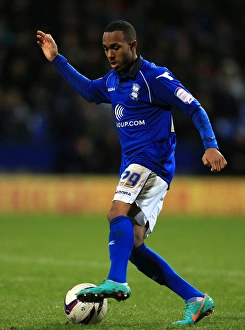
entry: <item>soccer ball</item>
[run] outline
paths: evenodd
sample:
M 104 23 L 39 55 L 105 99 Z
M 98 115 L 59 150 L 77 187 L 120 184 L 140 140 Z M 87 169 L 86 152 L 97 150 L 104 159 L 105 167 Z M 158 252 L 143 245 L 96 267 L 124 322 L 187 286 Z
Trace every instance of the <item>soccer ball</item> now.
M 67 317 L 72 323 L 89 324 L 93 324 L 101 322 L 105 316 L 108 308 L 108 303 L 106 298 L 100 302 L 94 303 L 82 302 L 77 299 L 76 293 L 84 289 L 97 286 L 90 283 L 82 283 L 75 286 L 68 291 L 64 299 L 64 310 Z

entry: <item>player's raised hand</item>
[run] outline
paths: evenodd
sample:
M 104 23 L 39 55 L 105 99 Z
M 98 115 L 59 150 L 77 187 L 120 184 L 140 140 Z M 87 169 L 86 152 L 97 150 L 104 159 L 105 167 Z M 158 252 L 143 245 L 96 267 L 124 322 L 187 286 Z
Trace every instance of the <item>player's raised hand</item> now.
M 223 155 L 215 148 L 210 148 L 206 150 L 202 158 L 203 164 L 206 166 L 210 167 L 212 172 L 219 172 L 226 167 L 227 163 L 227 162 Z
M 50 34 L 47 34 L 39 30 L 37 32 L 36 38 L 37 36 L 37 43 L 41 48 L 46 58 L 50 61 L 51 61 L 57 56 L 58 52 L 58 48 L 54 40 Z

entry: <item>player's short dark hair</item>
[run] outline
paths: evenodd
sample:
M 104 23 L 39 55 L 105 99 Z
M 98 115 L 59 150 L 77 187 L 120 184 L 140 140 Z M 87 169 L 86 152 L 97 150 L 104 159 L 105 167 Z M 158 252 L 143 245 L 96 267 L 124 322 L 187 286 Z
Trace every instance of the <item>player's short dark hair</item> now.
M 104 32 L 108 32 L 121 31 L 123 32 L 125 40 L 129 42 L 130 42 L 137 39 L 135 28 L 134 29 L 133 25 L 126 21 L 120 20 L 110 23 L 105 29 Z

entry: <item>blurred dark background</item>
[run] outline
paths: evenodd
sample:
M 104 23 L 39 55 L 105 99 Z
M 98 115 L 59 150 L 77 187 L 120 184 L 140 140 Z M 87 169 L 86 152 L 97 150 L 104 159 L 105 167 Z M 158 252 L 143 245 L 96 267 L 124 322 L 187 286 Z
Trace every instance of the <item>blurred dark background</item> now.
M 112 20 L 122 19 L 130 21 L 136 28 L 138 35 L 138 53 L 148 60 L 169 68 L 203 105 L 210 117 L 222 152 L 229 162 L 229 167 L 220 175 L 245 175 L 245 69 L 244 64 L 245 4 L 244 0 L 187 0 L 164 0 L 118 1 L 95 0 L 89 1 L 71 0 L 50 1 L 12 0 L 0 0 L 0 173 L 67 173 L 71 174 L 84 173 L 113 174 L 118 172 L 120 160 L 120 147 L 110 107 L 106 105 L 97 106 L 85 101 L 63 81 L 52 65 L 45 58 L 41 50 L 36 43 L 36 30 L 40 29 L 47 33 L 51 33 L 58 45 L 60 51 L 78 71 L 91 78 L 98 78 L 110 69 L 102 49 L 101 40 L 104 29 Z M 204 150 L 201 140 L 190 118 L 173 109 L 178 143 L 176 155 L 177 161 L 177 174 L 205 174 L 209 171 L 202 165 L 201 158 Z

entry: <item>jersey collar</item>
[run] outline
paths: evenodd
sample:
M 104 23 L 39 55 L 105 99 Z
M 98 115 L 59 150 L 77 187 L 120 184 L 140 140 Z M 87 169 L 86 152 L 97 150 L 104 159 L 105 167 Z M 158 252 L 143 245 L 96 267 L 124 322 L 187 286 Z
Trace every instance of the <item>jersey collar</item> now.
M 131 78 L 135 78 L 143 63 L 143 59 L 142 56 L 140 56 L 136 59 L 135 64 L 131 70 L 129 71 L 127 75 Z
M 144 61 L 142 56 L 139 56 L 135 61 L 135 63 L 132 69 L 131 69 L 125 74 L 121 76 L 120 74 L 120 80 L 127 80 L 127 78 L 135 79 L 133 78 L 135 78 L 143 63 L 143 61 Z

